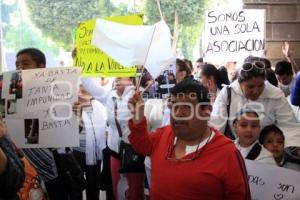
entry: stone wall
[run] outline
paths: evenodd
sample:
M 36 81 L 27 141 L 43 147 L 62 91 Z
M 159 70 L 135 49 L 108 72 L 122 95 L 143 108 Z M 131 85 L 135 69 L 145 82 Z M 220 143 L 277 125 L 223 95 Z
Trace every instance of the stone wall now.
M 279 60 L 284 59 L 281 48 L 284 41 L 288 41 L 293 52 L 294 58 L 300 67 L 300 0 L 244 0 L 244 8 L 253 9 L 266 9 L 266 37 L 267 57 L 271 60 L 273 65 Z

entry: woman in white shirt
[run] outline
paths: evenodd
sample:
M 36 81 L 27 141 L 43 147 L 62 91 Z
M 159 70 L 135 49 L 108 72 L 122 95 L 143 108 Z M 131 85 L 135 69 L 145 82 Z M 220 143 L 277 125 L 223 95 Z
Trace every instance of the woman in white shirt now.
M 231 95 L 228 95 L 228 88 L 223 88 L 220 92 L 213 106 L 210 124 L 215 127 L 224 132 L 227 122 L 230 130 L 232 130 L 234 136 L 236 136 L 233 127 L 233 121 L 235 118 L 235 114 L 245 107 L 253 109 L 261 116 L 260 121 L 261 129 L 266 126 L 272 124 L 276 124 L 285 134 L 287 147 L 294 146 L 300 147 L 300 128 L 296 121 L 295 117 L 290 106 L 281 90 L 270 84 L 269 82 L 265 81 L 266 77 L 264 64 L 258 62 L 253 63 L 244 63 L 239 73 L 237 80 L 230 84 Z M 230 101 L 229 108 L 227 107 Z
M 120 141 L 122 140 L 127 143 L 129 143 L 128 139 L 129 131 L 128 125 L 128 121 L 131 117 L 131 114 L 128 108 L 128 100 L 132 96 L 135 89 L 132 78 L 122 78 L 116 78 L 114 84 L 114 90 L 109 90 L 101 87 L 97 79 L 85 78 L 82 79 L 82 83 L 84 87 L 94 98 L 102 103 L 106 107 L 107 113 L 107 120 L 109 125 L 108 132 L 107 144 L 110 149 L 112 153 L 111 160 L 111 169 L 113 189 L 115 199 L 119 199 L 123 198 L 119 195 L 124 195 L 124 193 L 121 194 L 120 190 L 125 190 L 119 188 L 126 188 L 126 181 L 128 184 L 128 189 L 126 193 L 126 198 L 134 200 L 139 200 L 144 198 L 144 179 L 145 173 L 125 173 L 121 177 L 119 173 L 120 165 L 120 161 L 118 158 Z M 117 119 L 121 129 L 122 133 L 122 138 L 120 138 L 118 130 L 115 119 Z

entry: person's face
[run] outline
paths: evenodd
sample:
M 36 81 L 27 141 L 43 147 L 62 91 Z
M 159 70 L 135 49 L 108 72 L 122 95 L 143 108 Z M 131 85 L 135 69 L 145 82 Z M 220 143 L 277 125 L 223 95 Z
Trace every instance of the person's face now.
M 15 65 L 16 65 L 16 69 L 21 70 L 33 69 L 38 68 L 43 66 L 38 66 L 36 62 L 33 60 L 31 55 L 26 53 L 22 54 L 20 54 L 17 58 Z
M 91 101 L 92 97 L 90 94 L 90 93 L 87 92 L 81 84 L 79 94 L 79 102 L 85 105 L 89 105 Z
M 201 70 L 201 69 L 204 65 L 204 63 L 202 62 L 196 62 L 195 65 L 196 70 Z
M 176 67 L 176 77 L 177 83 L 178 83 L 184 80 L 187 75 L 186 71 L 179 71 L 179 67 L 177 65 Z
M 175 78 L 173 74 L 169 73 L 168 77 L 169 81 L 173 81 Z
M 124 90 L 126 86 L 132 85 L 132 80 L 131 82 L 130 78 L 124 77 L 119 77 L 115 79 L 115 89 L 118 91 Z
M 209 118 L 211 109 L 209 105 L 202 108 L 198 104 L 197 94 L 192 93 L 187 94 L 179 94 L 176 96 L 172 96 L 170 101 L 172 110 L 170 115 L 170 120 L 172 128 L 175 134 L 179 139 L 187 141 L 195 141 L 201 137 L 201 130 L 206 130 L 207 126 L 207 122 Z
M 210 88 L 213 84 L 214 86 L 214 80 L 212 76 L 208 76 L 201 74 L 201 82 L 203 85 L 204 86 L 209 89 L 212 89 Z
M 240 86 L 242 90 L 245 97 L 253 101 L 257 100 L 263 91 L 264 89 L 264 79 L 260 77 L 257 77 L 240 83 Z
M 246 113 L 242 115 L 234 124 L 235 131 L 239 139 L 239 142 L 242 147 L 248 147 L 252 144 L 258 139 L 260 131 L 260 125 L 259 120 L 255 114 L 253 113 Z
M 204 85 L 202 86 L 208 87 L 209 78 L 201 73 L 201 83 Z
M 272 133 L 267 134 L 263 142 L 264 147 L 272 153 L 275 159 L 281 159 L 284 151 L 284 141 L 283 137 L 279 134 L 274 132 L 270 132 Z
M 283 74 L 285 75 L 276 75 L 276 76 L 278 80 L 278 81 L 284 85 L 289 85 L 291 82 L 293 78 L 293 75 L 289 75 Z

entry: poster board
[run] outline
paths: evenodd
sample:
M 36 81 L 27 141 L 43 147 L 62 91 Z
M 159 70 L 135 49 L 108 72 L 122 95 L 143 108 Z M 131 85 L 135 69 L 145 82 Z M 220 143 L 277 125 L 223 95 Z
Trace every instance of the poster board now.
M 293 200 L 300 199 L 300 173 L 297 171 L 271 165 L 259 163 L 258 161 L 245 160 L 246 165 L 248 173 L 248 180 L 251 192 L 252 200 Z
M 136 68 L 133 66 L 128 68 L 123 66 L 113 59 L 111 58 L 105 53 L 93 45 L 92 46 L 91 41 L 96 23 L 96 19 L 91 19 L 80 23 L 77 29 L 75 38 L 76 48 L 76 56 L 74 59 L 74 66 L 78 66 L 82 67 L 82 75 L 85 76 L 94 77 L 98 76 L 105 77 L 135 77 L 136 72 Z M 110 17 L 106 20 L 131 25 L 143 25 L 143 15 L 130 15 L 128 16 L 120 16 Z
M 4 101 L 4 113 L 9 135 L 19 148 L 24 148 L 55 147 L 79 146 L 79 127 L 78 122 L 72 111 L 72 104 L 78 100 L 78 82 L 81 72 L 81 68 L 69 67 L 63 67 L 59 68 L 39 69 L 5 72 L 3 76 L 2 92 L 1 97 Z
M 207 12 L 206 16 L 203 41 L 204 39 L 204 45 L 203 49 L 205 61 L 209 62 L 213 62 L 217 60 L 226 61 L 236 61 L 239 59 L 243 59 L 250 55 L 257 56 L 261 56 L 264 54 L 265 44 L 265 28 L 266 24 L 265 19 L 265 10 L 261 9 L 242 9 L 238 10 L 222 9 L 217 9 L 215 10 L 211 10 Z

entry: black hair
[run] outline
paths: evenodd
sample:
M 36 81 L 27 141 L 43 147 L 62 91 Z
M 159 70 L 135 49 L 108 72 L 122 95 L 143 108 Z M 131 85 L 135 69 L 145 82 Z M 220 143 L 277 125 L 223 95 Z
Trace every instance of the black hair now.
M 275 74 L 280 75 L 293 75 L 293 72 L 291 63 L 283 60 L 278 62 L 277 62 L 275 66 Z
M 193 70 L 193 65 L 191 61 L 187 59 L 183 59 L 183 60 L 190 69 L 192 72 Z
M 143 74 L 140 75 L 142 76 L 138 78 L 142 79 L 140 81 L 140 87 L 141 85 L 144 89 L 147 85 L 147 82 L 154 79 L 152 77 L 151 75 L 145 67 L 144 70 Z
M 266 78 L 270 83 L 276 87 L 278 87 L 278 81 L 276 77 L 275 72 L 270 68 L 268 69 L 266 69 Z
M 131 80 L 133 85 L 136 86 L 137 85 L 137 81 L 136 77 L 129 77 L 129 80 Z
M 229 81 L 227 68 L 225 66 L 221 66 L 218 70 L 219 70 L 220 76 L 221 79 L 223 84 L 228 85 L 230 84 L 230 81 Z
M 206 105 L 210 105 L 210 98 L 209 94 L 208 89 L 198 82 L 199 81 L 188 79 L 186 79 L 181 82 L 177 84 L 172 88 L 171 93 L 172 96 L 177 96 L 177 94 L 181 93 L 185 94 L 194 93 L 198 96 L 197 97 L 199 103 L 203 103 Z
M 262 58 L 263 61 L 265 65 L 265 69 L 271 69 L 272 66 L 270 60 L 266 58 Z
M 238 78 L 238 82 L 241 83 L 250 80 L 254 78 L 259 78 L 259 77 L 265 80 L 266 78 L 266 71 L 264 67 L 264 64 L 260 62 L 255 62 L 253 63 L 244 63 L 240 71 L 239 70 Z M 251 68 L 248 70 L 242 70 L 245 68 Z M 253 67 L 248 67 L 249 65 L 253 65 Z
M 204 63 L 203 62 L 203 58 L 201 56 L 199 59 L 198 58 L 196 62 Z
M 202 68 L 201 74 L 205 76 L 211 76 L 213 77 L 216 84 L 218 88 L 218 89 L 222 89 L 222 84 L 227 84 L 228 86 L 229 82 L 228 77 L 227 78 L 227 83 L 226 80 L 223 80 L 223 77 L 222 77 L 220 72 L 214 65 L 210 64 L 205 64 Z M 227 73 L 227 71 L 225 72 Z M 227 74 L 225 75 L 227 76 Z
M 42 64 L 45 66 L 46 66 L 46 58 L 44 53 L 40 50 L 36 48 L 26 48 L 21 50 L 17 53 L 16 57 L 17 57 L 22 54 L 27 54 L 31 55 L 32 59 L 34 60 L 38 67 L 39 66 Z
M 242 108 L 238 113 L 237 112 L 235 118 L 233 122 L 234 124 L 239 120 L 240 120 L 241 117 L 245 114 L 254 114 L 259 120 L 259 116 L 258 114 L 255 110 L 245 107 L 246 108 Z
M 274 134 L 279 134 L 283 139 L 284 141 L 285 139 L 285 137 L 281 129 L 276 126 L 277 125 L 271 124 L 273 125 L 269 125 L 263 128 L 260 133 L 259 140 L 259 141 L 262 145 L 264 141 L 266 137 L 266 136 L 272 132 L 276 133 Z
M 182 60 L 177 58 L 176 60 L 176 64 L 178 67 L 178 71 L 180 72 L 184 71 L 188 74 L 186 75 L 189 76 L 191 75 L 191 70 L 186 63 Z

